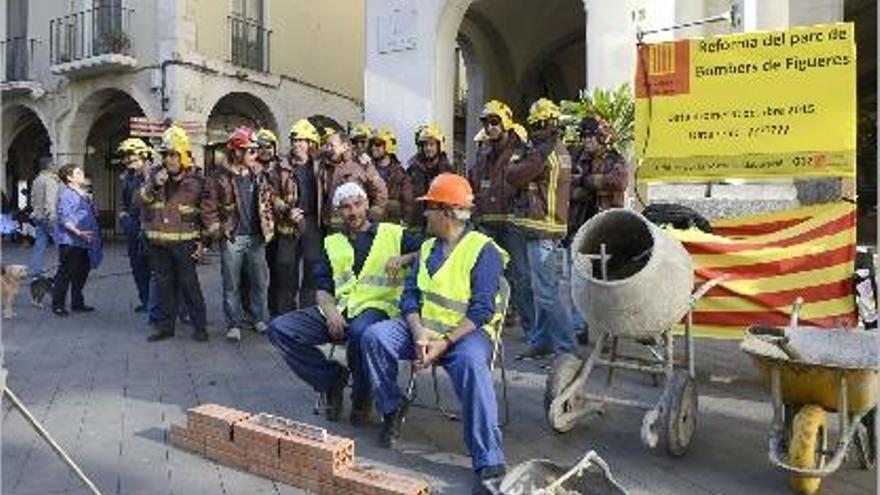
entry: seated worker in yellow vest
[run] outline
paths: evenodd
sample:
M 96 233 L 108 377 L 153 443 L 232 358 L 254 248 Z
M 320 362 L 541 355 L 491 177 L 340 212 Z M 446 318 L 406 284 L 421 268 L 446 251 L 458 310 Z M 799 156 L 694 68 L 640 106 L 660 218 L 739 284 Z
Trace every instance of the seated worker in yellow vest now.
M 371 222 L 368 217 L 369 204 L 366 193 L 360 185 L 350 182 L 341 185 L 335 190 L 332 202 L 337 214 L 344 219 L 343 231 L 324 238 L 322 260 L 314 266 L 317 306 L 286 313 L 274 319 L 268 328 L 268 338 L 282 353 L 286 362 L 295 374 L 325 396 L 327 420 L 336 421 L 341 417 L 343 406 L 343 392 L 351 373 L 352 379 L 350 422 L 357 425 L 368 423 L 372 404 L 369 382 L 362 365 L 360 340 L 364 330 L 372 324 L 399 315 L 398 305 L 407 271 L 421 243 L 421 239 L 403 230 L 399 225 Z M 330 342 L 339 343 L 347 341 L 348 370 L 338 362 L 328 360 L 317 346 Z
M 374 324 L 367 329 L 360 342 L 378 410 L 384 416 L 379 444 L 391 448 L 399 435 L 402 399 L 397 383 L 398 360 L 413 360 L 419 366 L 439 365 L 445 368 L 462 405 L 464 442 L 469 450 L 476 475 L 475 493 L 486 493 L 482 482 L 503 476 L 505 464 L 492 375 L 489 367 L 493 349 L 491 324 L 502 317 L 495 311 L 500 281 L 508 255 L 487 236 L 473 229 L 467 224 L 474 197 L 467 179 L 445 172 L 433 180 L 426 195 L 417 200 L 423 201 L 428 232 L 436 237 L 425 241 L 407 279 L 400 305 L 401 317 Z

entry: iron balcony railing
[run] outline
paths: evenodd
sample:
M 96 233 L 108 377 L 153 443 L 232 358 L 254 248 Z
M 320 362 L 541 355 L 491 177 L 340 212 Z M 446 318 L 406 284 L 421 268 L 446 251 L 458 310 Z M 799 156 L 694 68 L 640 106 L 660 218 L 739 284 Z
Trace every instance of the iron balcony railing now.
M 33 63 L 34 47 L 37 42 L 37 39 L 22 37 L 5 38 L 1 43 L 3 60 L 5 67 L 4 82 L 23 81 L 28 81 L 32 79 L 30 69 Z
M 267 28 L 259 21 L 238 16 L 228 16 L 230 39 L 230 60 L 234 65 L 261 72 L 270 72 L 270 44 L 271 30 Z
M 133 9 L 121 6 L 121 2 L 114 2 L 50 20 L 50 60 L 52 65 L 61 64 L 105 54 L 119 54 L 130 55 L 132 46 L 131 31 L 131 20 Z

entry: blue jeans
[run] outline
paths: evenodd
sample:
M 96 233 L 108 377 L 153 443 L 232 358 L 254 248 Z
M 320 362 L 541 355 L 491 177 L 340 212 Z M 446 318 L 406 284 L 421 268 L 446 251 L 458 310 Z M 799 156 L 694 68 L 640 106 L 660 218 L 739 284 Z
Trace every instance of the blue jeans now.
M 531 278 L 536 310 L 536 326 L 529 343 L 535 347 L 563 352 L 575 353 L 577 349 L 574 339 L 571 314 L 569 308 L 571 301 L 571 294 L 563 294 L 561 290 L 561 282 L 565 275 L 566 267 L 565 252 L 558 242 L 550 239 L 534 239 L 528 241 L 527 247 L 529 261 L 531 268 Z
M 585 315 L 582 315 L 574 301 L 574 295 L 572 291 L 572 277 L 574 276 L 573 259 L 570 248 L 564 249 L 565 261 L 565 276 L 563 282 L 563 293 L 568 295 L 569 299 L 565 302 L 569 305 L 569 309 L 572 319 L 572 327 L 574 331 L 579 332 L 585 330 L 587 326 Z
M 482 467 L 505 464 L 493 378 L 489 367 L 493 346 L 489 337 L 483 330 L 475 330 L 457 341 L 437 362 L 446 370 L 458 398 L 462 404 L 462 417 L 464 442 L 471 454 L 473 470 L 479 471 Z M 368 371 L 377 410 L 383 415 L 397 411 L 401 404 L 402 395 L 397 384 L 398 360 L 414 360 L 414 346 L 411 332 L 406 322 L 401 317 L 371 325 L 361 339 L 365 367 Z
M 46 249 L 50 240 L 54 242 L 53 229 L 48 220 L 37 220 L 35 223 L 35 242 L 32 251 L 32 255 L 28 273 L 31 278 L 35 278 L 42 275 L 43 267 L 43 260 Z
M 535 328 L 536 318 L 534 297 L 532 283 L 530 279 L 530 268 L 526 245 L 528 240 L 522 232 L 515 227 L 508 225 L 499 226 L 493 225 L 484 225 L 479 229 L 493 239 L 499 246 L 505 250 L 510 257 L 510 261 L 505 271 L 506 277 L 511 285 L 513 302 L 520 317 L 522 330 L 526 341 L 530 340 Z
M 283 357 L 293 372 L 318 392 L 324 392 L 331 388 L 336 382 L 342 367 L 338 362 L 330 360 L 316 347 L 331 342 L 325 319 L 316 306 L 301 310 L 290 312 L 273 319 L 269 326 L 268 333 L 268 340 L 282 352 Z M 346 333 L 347 347 L 347 361 L 352 378 L 352 402 L 369 397 L 370 385 L 362 358 L 362 337 L 365 330 L 371 325 L 388 318 L 382 310 L 368 309 L 349 321 Z
M 221 241 L 221 267 L 223 286 L 223 306 L 228 328 L 236 327 L 240 328 L 244 324 L 245 320 L 241 297 L 241 288 L 242 270 L 246 270 L 249 284 L 248 294 L 250 307 L 255 322 L 269 322 L 267 301 L 268 281 L 268 269 L 266 257 L 266 246 L 261 236 L 237 236 L 232 240 Z

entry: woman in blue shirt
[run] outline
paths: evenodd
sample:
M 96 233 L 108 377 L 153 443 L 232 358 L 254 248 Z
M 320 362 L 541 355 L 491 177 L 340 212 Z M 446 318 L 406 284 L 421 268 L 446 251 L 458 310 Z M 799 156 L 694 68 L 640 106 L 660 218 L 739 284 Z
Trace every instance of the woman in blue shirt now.
M 59 316 L 67 316 L 68 312 L 64 307 L 69 286 L 71 294 L 71 310 L 75 312 L 93 312 L 93 307 L 85 305 L 82 292 L 90 269 L 98 265 L 100 250 L 100 233 L 93 200 L 86 187 L 87 181 L 82 168 L 76 165 L 68 164 L 59 169 L 58 174 L 64 185 L 59 195 L 58 204 L 58 212 L 55 237 L 59 247 L 59 266 L 55 279 L 52 296 L 53 313 Z

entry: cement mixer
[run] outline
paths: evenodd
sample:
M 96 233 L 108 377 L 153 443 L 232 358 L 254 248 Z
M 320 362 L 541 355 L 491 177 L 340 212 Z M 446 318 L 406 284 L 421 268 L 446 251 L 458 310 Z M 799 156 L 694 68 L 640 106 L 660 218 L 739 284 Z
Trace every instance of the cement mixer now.
M 691 257 L 680 243 L 636 212 L 628 209 L 611 209 L 598 214 L 580 228 L 572 244 L 572 294 L 576 305 L 586 317 L 590 329 L 599 335 L 587 360 L 571 354 L 563 354 L 556 361 L 545 388 L 545 411 L 550 427 L 558 433 L 567 433 L 583 418 L 603 411 L 606 403 L 647 409 L 641 428 L 641 440 L 652 449 L 662 444 L 670 455 L 679 456 L 686 453 L 696 426 L 697 401 L 691 312 L 697 300 L 722 279 L 711 280 L 692 293 L 694 281 Z M 619 369 L 647 373 L 655 379 L 665 377 L 664 387 L 657 402 L 652 403 L 587 392 L 586 387 L 590 374 L 598 367 L 608 368 L 608 391 L 611 385 L 614 370 Z M 685 369 L 675 368 L 673 327 L 684 318 Z M 625 355 L 618 352 L 622 339 L 635 342 L 636 355 Z

